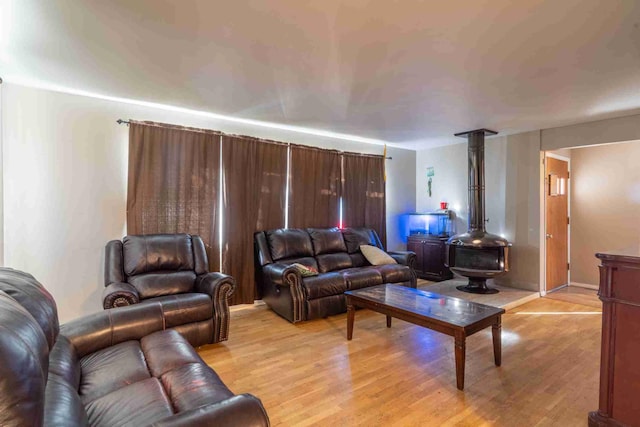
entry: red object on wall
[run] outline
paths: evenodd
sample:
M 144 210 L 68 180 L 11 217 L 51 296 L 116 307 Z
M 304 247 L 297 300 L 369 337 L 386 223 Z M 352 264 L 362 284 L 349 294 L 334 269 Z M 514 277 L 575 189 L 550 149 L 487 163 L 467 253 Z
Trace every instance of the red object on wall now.
M 440 202 L 440 208 L 443 209 L 447 209 L 448 205 L 448 202 Z

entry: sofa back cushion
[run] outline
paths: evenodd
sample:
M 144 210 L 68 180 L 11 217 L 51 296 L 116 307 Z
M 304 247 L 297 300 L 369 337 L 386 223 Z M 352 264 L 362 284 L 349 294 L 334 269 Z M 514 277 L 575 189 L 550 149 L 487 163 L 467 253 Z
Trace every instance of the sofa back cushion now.
M 314 255 L 329 254 L 327 253 L 345 252 L 347 251 L 342 232 L 337 228 L 326 228 L 322 229 L 312 228 L 307 229 L 313 245 Z
M 373 230 L 366 228 L 344 228 L 342 231 L 348 254 L 360 252 L 360 245 L 371 245 L 379 247 L 377 236 Z
M 156 271 L 194 271 L 195 267 L 191 237 L 187 234 L 156 234 L 152 235 L 126 236 L 123 241 L 124 272 L 126 276 L 133 276 Z
M 353 266 L 352 261 L 349 255 L 345 252 L 339 252 L 337 253 L 324 254 L 316 256 L 318 267 L 320 272 L 323 273 L 349 268 Z
M 0 291 L 4 292 L 10 297 L 17 301 L 35 320 L 46 338 L 49 349 L 53 347 L 59 331 L 59 324 L 56 304 L 51 294 L 30 274 L 8 268 L 0 268 Z
M 360 267 L 369 266 L 371 265 L 360 251 L 355 253 L 350 253 L 349 255 L 351 259 L 353 267 Z
M 278 261 L 287 258 L 297 258 L 313 256 L 313 246 L 309 235 L 306 230 L 298 229 L 278 229 L 266 231 L 267 240 L 269 248 L 273 261 Z
M 49 347 L 46 337 L 37 321 L 22 305 L 6 293 L 0 290 L 0 359 L 0 425 L 43 425 L 44 415 L 45 385 L 48 372 L 48 361 Z
M 167 295 L 186 293 L 192 291 L 195 283 L 196 275 L 193 271 L 160 271 L 129 277 L 129 283 L 135 287 L 139 294 L 140 299 L 144 299 Z

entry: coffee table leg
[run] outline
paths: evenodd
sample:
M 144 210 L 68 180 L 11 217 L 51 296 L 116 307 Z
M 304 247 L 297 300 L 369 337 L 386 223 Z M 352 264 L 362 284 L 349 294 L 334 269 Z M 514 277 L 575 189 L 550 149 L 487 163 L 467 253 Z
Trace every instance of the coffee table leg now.
M 462 391 L 464 388 L 465 363 L 466 343 L 466 336 L 463 330 L 462 332 L 456 332 L 455 337 L 455 354 L 456 372 L 456 376 L 457 388 Z
M 492 326 L 492 332 L 494 353 L 495 365 L 497 366 L 501 366 L 501 316 L 498 316 L 495 323 Z
M 353 331 L 354 320 L 354 316 L 355 312 L 354 307 L 350 302 L 348 302 L 347 309 L 347 339 L 350 340 L 352 339 Z
M 390 328 L 392 323 L 391 316 L 386 316 L 386 319 L 387 327 Z

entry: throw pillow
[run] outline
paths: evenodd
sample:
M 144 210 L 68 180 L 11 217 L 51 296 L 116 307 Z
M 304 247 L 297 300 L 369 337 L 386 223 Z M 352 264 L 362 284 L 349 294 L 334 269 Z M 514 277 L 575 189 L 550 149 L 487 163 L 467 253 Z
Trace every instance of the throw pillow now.
M 394 264 L 398 264 L 395 260 L 385 252 L 377 247 L 370 245 L 361 245 L 360 250 L 364 256 L 370 264 L 375 266 L 379 265 Z
M 295 264 L 290 265 L 295 268 L 300 272 L 303 277 L 316 276 L 319 274 L 317 270 L 316 269 L 312 267 L 308 267 L 302 264 L 298 263 L 293 263 Z

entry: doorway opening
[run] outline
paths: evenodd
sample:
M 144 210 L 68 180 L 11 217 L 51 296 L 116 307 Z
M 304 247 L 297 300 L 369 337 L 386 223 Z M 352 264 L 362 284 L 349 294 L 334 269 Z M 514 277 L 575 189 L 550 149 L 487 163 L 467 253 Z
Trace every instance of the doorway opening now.
M 560 153 L 547 151 L 544 155 L 544 226 L 545 268 L 544 293 L 552 292 L 569 286 L 570 282 L 570 174 L 571 157 Z

